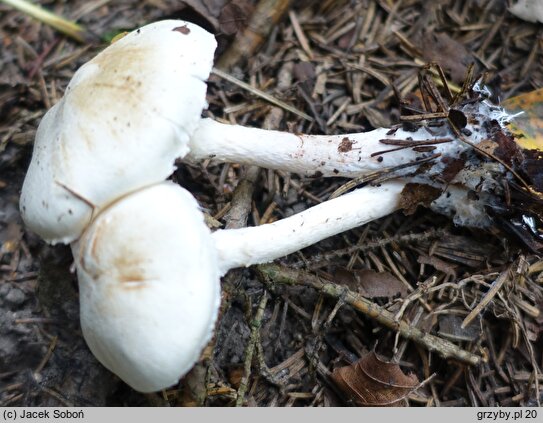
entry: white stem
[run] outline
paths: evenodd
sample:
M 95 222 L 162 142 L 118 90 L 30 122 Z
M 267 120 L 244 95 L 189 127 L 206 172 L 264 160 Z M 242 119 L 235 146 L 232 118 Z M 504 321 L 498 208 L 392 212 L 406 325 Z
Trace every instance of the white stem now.
M 340 135 L 301 135 L 219 123 L 211 119 L 202 119 L 190 142 L 190 152 L 186 159 L 196 161 L 211 158 L 218 161 L 257 165 L 262 167 L 293 172 L 309 176 L 340 176 L 353 177 L 372 171 L 416 161 L 437 153 L 456 156 L 466 149 L 465 145 L 456 140 L 447 126 L 433 130 L 433 135 L 423 128 L 411 133 L 398 128 L 393 134 L 389 128 L 381 128 L 369 132 Z M 436 144 L 435 149 L 429 152 L 419 152 L 407 148 L 374 156 L 376 152 L 394 149 L 398 146 L 381 143 L 383 139 L 423 141 L 439 140 L 448 137 L 452 142 Z
M 389 181 L 378 187 L 368 186 L 310 208 L 300 213 L 273 223 L 255 227 L 217 231 L 212 234 L 216 245 L 219 259 L 219 266 L 222 274 L 233 268 L 269 262 L 299 250 L 326 238 L 351 229 L 387 215 L 398 209 L 398 201 L 402 190 L 405 185 L 405 181 Z

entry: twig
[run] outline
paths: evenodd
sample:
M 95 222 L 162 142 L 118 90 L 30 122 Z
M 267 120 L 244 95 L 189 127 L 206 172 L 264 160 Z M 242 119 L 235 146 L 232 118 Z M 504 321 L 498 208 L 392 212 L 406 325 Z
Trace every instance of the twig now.
M 505 282 L 509 279 L 511 267 L 509 267 L 504 271 L 500 273 L 500 274 L 489 290 L 482 299 L 476 307 L 474 307 L 464 320 L 461 325 L 462 329 L 466 328 L 479 313 L 491 302 L 494 297 L 499 291 Z
M 215 67 L 212 71 L 212 73 L 219 77 L 228 81 L 273 104 L 301 117 L 311 122 L 314 120 L 312 117 L 292 106 L 282 101 L 277 99 L 271 95 L 250 85 L 219 69 Z
M 259 332 L 268 298 L 267 292 L 264 291 L 254 318 L 251 323 L 251 334 L 245 352 L 243 376 L 241 380 L 236 401 L 236 406 L 239 407 L 243 405 L 244 398 L 248 387 L 248 383 L 251 372 L 251 367 L 256 344 L 259 339 Z
M 268 37 L 269 32 L 275 27 L 288 9 L 291 2 L 290 0 L 260 0 L 257 5 L 245 30 L 237 34 L 233 42 L 219 60 L 217 66 L 222 69 L 226 70 L 237 64 L 242 60 L 252 56 L 259 48 Z
M 302 48 L 307 55 L 309 59 L 313 59 L 313 54 L 306 36 L 304 34 L 295 12 L 291 10 L 289 13 L 289 17 L 292 27 L 297 38 Z
M 40 374 L 43 369 L 49 360 L 56 346 L 58 340 L 58 336 L 54 336 L 50 343 L 50 344 L 47 351 L 45 355 L 35 370 L 34 373 L 36 375 Z
M 57 400 L 61 403 L 63 407 L 73 407 L 76 405 L 71 402 L 67 400 L 64 396 L 52 389 L 40 385 L 41 390 Z
M 427 231 L 419 233 L 413 233 L 398 235 L 386 238 L 369 241 L 344 248 L 312 256 L 303 261 L 294 263 L 291 267 L 295 268 L 299 268 L 303 266 L 309 266 L 313 269 L 327 265 L 334 258 L 355 253 L 369 251 L 394 243 L 403 244 L 407 244 L 433 240 L 442 238 L 448 232 L 444 230 L 431 228 Z
M 228 229 L 242 228 L 247 226 L 247 221 L 251 208 L 253 194 L 256 183 L 260 174 L 260 168 L 256 166 L 249 166 L 246 170 L 244 176 L 235 189 L 231 203 L 231 207 L 226 216 L 225 215 L 226 223 L 225 228 Z
M 31 3 L 25 0 L 0 0 L 2 2 L 54 28 L 79 42 L 84 43 L 95 41 L 97 37 L 93 35 L 82 26 L 74 22 L 68 20 Z
M 478 365 L 483 361 L 481 357 L 458 347 L 449 341 L 424 332 L 417 328 L 411 326 L 403 320 L 396 320 L 393 314 L 363 297 L 341 286 L 327 282 L 323 282 L 320 278 L 302 271 L 289 269 L 273 264 L 257 266 L 257 271 L 264 281 L 289 285 L 302 285 L 309 286 L 335 298 L 344 297 L 346 303 L 388 328 L 398 331 L 400 335 L 415 342 L 447 359 L 452 358 L 471 365 Z
M 284 390 L 285 386 L 271 371 L 267 365 L 265 361 L 264 352 L 261 339 L 260 332 L 257 332 L 255 341 L 257 350 L 257 360 L 260 373 L 267 381 L 281 390 Z

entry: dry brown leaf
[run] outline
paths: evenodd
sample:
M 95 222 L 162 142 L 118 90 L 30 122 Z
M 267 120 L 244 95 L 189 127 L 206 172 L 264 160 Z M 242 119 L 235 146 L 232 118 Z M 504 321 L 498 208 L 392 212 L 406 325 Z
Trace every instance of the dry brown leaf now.
M 463 317 L 451 315 L 441 315 L 438 317 L 439 327 L 438 334 L 455 342 L 462 341 L 474 342 L 481 335 L 479 325 L 473 323 L 464 328 L 462 328 Z
M 182 2 L 211 24 L 216 32 L 222 32 L 228 35 L 234 34 L 244 27 L 252 12 L 252 3 L 248 0 L 183 0 Z
M 442 193 L 441 189 L 429 185 L 413 183 L 408 183 L 403 189 L 400 198 L 399 205 L 406 215 L 410 215 L 414 213 L 419 205 L 426 207 L 429 207 L 432 201 L 438 198 Z
M 408 292 L 406 286 L 397 278 L 388 272 L 378 272 L 368 269 L 364 269 L 352 271 L 342 268 L 338 268 L 333 275 L 336 283 L 343 285 L 367 298 L 390 298 L 399 295 L 403 296 Z
M 441 178 L 447 183 L 450 183 L 465 166 L 465 158 L 456 158 L 444 157 L 441 161 L 446 165 L 441 174 Z
M 299 83 L 301 88 L 310 96 L 313 91 L 315 87 L 316 77 L 316 71 L 315 67 L 312 63 L 308 62 L 301 62 L 295 64 L 293 68 L 293 74 L 295 81 Z
M 456 276 L 456 268 L 457 266 L 450 264 L 445 261 L 433 256 L 429 256 L 425 254 L 419 254 L 418 259 L 417 257 L 417 262 L 423 264 L 427 264 L 444 273 L 448 275 Z
M 235 1 L 231 1 L 224 5 L 221 11 L 218 19 L 219 21 L 219 28 L 221 32 L 227 35 L 233 35 L 245 28 L 254 8 L 248 0 L 235 0 Z
M 473 57 L 464 45 L 455 40 L 445 33 L 438 33 L 431 31 L 424 31 L 420 38 L 420 46 L 423 53 L 424 60 L 428 62 L 437 62 L 445 71 L 449 73 L 451 78 L 456 83 L 461 83 L 464 79 L 468 65 L 474 62 Z
M 349 366 L 342 367 L 334 370 L 331 377 L 340 390 L 359 406 L 401 406 L 405 405 L 403 399 L 420 384 L 416 374 L 405 375 L 397 364 L 389 363 L 385 362 L 378 358 L 374 351 L 366 355 L 356 362 Z
M 231 368 L 228 373 L 228 380 L 231 386 L 235 389 L 239 389 L 244 373 L 244 369 L 243 367 L 238 365 Z

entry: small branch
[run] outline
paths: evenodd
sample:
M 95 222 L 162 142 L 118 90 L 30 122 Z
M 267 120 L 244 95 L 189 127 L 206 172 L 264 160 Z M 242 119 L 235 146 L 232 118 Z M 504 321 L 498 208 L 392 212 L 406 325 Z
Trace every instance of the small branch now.
M 246 227 L 248 216 L 251 210 L 251 206 L 254 189 L 260 173 L 260 168 L 256 166 L 249 166 L 245 171 L 245 175 L 238 184 L 234 192 L 230 209 L 225 217 L 226 223 L 225 229 L 234 229 Z
M 257 96 L 265 100 L 274 105 L 282 108 L 285 110 L 297 115 L 302 118 L 312 122 L 314 119 L 310 116 L 294 107 L 276 98 L 269 94 L 250 85 L 245 82 L 238 79 L 228 73 L 221 70 L 216 67 L 212 69 L 212 73 L 221 78 L 240 87 Z
M 267 291 L 264 291 L 255 316 L 251 323 L 251 334 L 245 351 L 244 368 L 244 372 L 240 384 L 236 401 L 236 407 L 239 407 L 243 405 L 244 398 L 248 387 L 249 378 L 251 373 L 251 367 L 257 342 L 260 342 L 259 332 L 261 327 L 262 320 L 268 299 Z
M 313 256 L 309 257 L 302 261 L 298 261 L 291 265 L 292 268 L 300 268 L 303 266 L 309 267 L 312 271 L 328 265 L 330 261 L 338 257 L 351 255 L 355 253 L 370 251 L 395 243 L 402 245 L 407 245 L 413 243 L 418 243 L 426 241 L 432 241 L 441 238 L 447 234 L 447 230 L 430 228 L 429 230 L 419 233 L 412 233 L 397 235 L 381 239 L 366 241 L 362 244 L 357 244 L 344 248 L 322 253 L 318 253 Z
M 511 267 L 509 267 L 501 273 L 492 285 L 489 291 L 485 295 L 476 307 L 474 307 L 468 315 L 463 321 L 461 325 L 462 329 L 466 328 L 481 311 L 491 302 L 494 297 L 499 291 L 505 282 L 509 279 Z
M 291 2 L 290 0 L 260 0 L 257 5 L 245 30 L 237 34 L 236 37 L 226 52 L 220 58 L 218 62 L 218 67 L 225 70 L 230 68 L 241 60 L 250 57 L 257 51 L 268 36 L 269 32 L 275 27 L 288 9 Z
M 426 333 L 402 320 L 396 320 L 393 314 L 363 297 L 341 286 L 332 283 L 326 282 L 315 276 L 299 270 L 293 270 L 272 264 L 258 266 L 257 270 L 263 278 L 276 283 L 290 285 L 302 285 L 309 286 L 337 299 L 343 297 L 346 303 L 386 327 L 399 332 L 400 335 L 421 345 L 429 351 L 435 352 L 445 359 L 454 359 L 472 365 L 479 365 L 482 361 L 481 357 L 460 348 L 451 342 L 433 335 Z
M 44 357 L 35 370 L 34 373 L 36 375 L 40 374 L 43 369 L 49 360 L 57 344 L 58 338 L 57 336 L 54 336 L 52 340 Z

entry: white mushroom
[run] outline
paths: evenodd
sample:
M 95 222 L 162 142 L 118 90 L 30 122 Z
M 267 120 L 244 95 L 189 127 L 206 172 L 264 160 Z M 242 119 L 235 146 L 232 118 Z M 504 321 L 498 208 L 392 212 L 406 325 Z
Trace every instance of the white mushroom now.
M 414 131 L 379 129 L 366 133 L 325 136 L 301 135 L 227 125 L 199 117 L 205 105 L 206 79 L 211 69 L 213 54 L 216 44 L 212 35 L 196 25 L 180 21 L 163 21 L 142 27 L 114 43 L 77 71 L 69 85 L 62 100 L 47 113 L 38 129 L 33 156 L 23 187 L 21 198 L 21 213 L 27 225 L 49 242 L 71 242 L 79 237 L 94 215 L 121 196 L 163 180 L 173 172 L 175 158 L 182 157 L 193 161 L 211 157 L 217 160 L 247 163 L 309 175 L 340 176 L 358 176 L 369 171 L 415 162 L 432 154 L 455 158 L 470 147 L 459 141 L 447 126 L 430 131 L 425 128 Z M 482 116 L 483 122 L 500 115 L 483 102 L 462 107 L 463 112 Z M 435 146 L 431 153 L 384 144 L 407 140 Z M 472 142 L 478 142 L 482 137 L 477 126 L 470 124 L 467 128 L 473 132 Z M 432 171 L 440 172 L 439 161 Z M 393 150 L 380 155 L 382 150 Z
M 543 0 L 519 0 L 509 8 L 510 12 L 519 18 L 531 22 L 543 22 Z
M 410 182 L 432 185 L 443 190 L 444 194 L 431 204 L 434 210 L 452 217 L 456 223 L 465 226 L 484 227 L 491 222 L 484 208 L 501 189 L 492 178 L 505 175 L 505 169 L 497 162 L 486 164 L 475 156 L 474 146 L 493 138 L 492 122 L 497 122 L 501 128 L 512 118 L 502 108 L 494 106 L 486 100 L 479 100 L 462 105 L 458 111 L 466 116 L 467 124 L 461 131 L 465 134 L 459 137 L 445 121 L 431 127 L 422 125 L 410 131 L 398 126 L 393 129 L 381 128 L 369 132 L 339 135 L 316 135 L 294 134 L 219 123 L 211 119 L 202 119 L 190 142 L 190 151 L 185 160 L 192 161 L 211 159 L 219 161 L 257 165 L 262 167 L 298 173 L 307 176 L 332 176 L 355 177 L 378 171 L 394 170 L 395 177 L 405 178 L 403 183 Z M 402 189 L 382 189 L 378 204 L 360 202 L 355 207 L 361 208 L 368 207 L 370 212 L 382 204 L 397 203 Z M 467 160 L 467 166 L 450 180 L 443 180 L 442 176 L 450 162 L 457 160 Z M 422 172 L 417 172 L 417 164 L 433 158 Z M 468 190 L 474 190 L 480 194 L 478 199 L 468 198 Z
M 214 243 L 193 195 L 176 185 L 165 182 L 129 195 L 102 211 L 87 229 L 78 242 L 72 244 L 78 276 L 80 292 L 80 319 L 84 337 L 91 350 L 101 363 L 135 389 L 144 392 L 155 391 L 175 384 L 195 363 L 205 345 L 211 338 L 220 300 L 220 280 Z
M 220 299 L 220 277 L 232 268 L 271 261 L 328 237 L 386 215 L 397 209 L 396 199 L 403 186 L 402 182 L 390 182 L 379 188 L 368 187 L 316 206 L 296 215 L 271 224 L 236 230 L 222 230 L 211 234 L 192 195 L 174 183 L 164 182 L 135 192 L 110 205 L 95 218 L 77 242 L 72 243 L 80 289 L 80 318 L 84 337 L 92 352 L 102 364 L 136 390 L 149 393 L 173 385 L 193 366 L 212 334 Z M 383 192 L 396 194 L 386 196 L 388 200 L 382 201 Z M 366 202 L 374 207 L 358 207 Z
M 404 181 L 391 181 L 378 186 L 369 186 L 359 189 L 340 197 L 327 201 L 294 215 L 269 224 L 253 227 L 221 230 L 215 231 L 212 235 L 217 251 L 221 274 L 225 274 L 228 270 L 238 267 L 243 267 L 270 262 L 278 258 L 292 253 L 329 237 L 365 224 L 394 212 L 399 209 L 399 196 L 405 185 Z
M 22 215 L 29 227 L 50 242 L 72 242 L 81 292 L 81 320 L 84 336 L 94 354 L 105 366 L 138 391 L 150 392 L 172 385 L 190 369 L 211 335 L 219 304 L 219 277 L 231 268 L 271 261 L 325 238 L 396 211 L 405 180 L 389 181 L 378 187 L 366 187 L 270 225 L 209 233 L 194 198 L 180 187 L 162 181 L 172 172 L 175 158 L 184 156 L 191 161 L 205 158 L 254 164 L 308 175 L 355 176 L 371 170 L 412 163 L 438 153 L 451 159 L 469 151 L 469 146 L 453 136 L 448 126 L 414 131 L 380 129 L 366 134 L 314 137 L 242 128 L 199 119 L 205 104 L 206 79 L 210 71 L 215 42 L 212 35 L 193 24 L 177 21 L 163 21 L 134 31 L 99 54 L 76 73 L 61 101 L 46 114 L 38 131 L 34 153 L 21 196 Z M 461 110 L 481 117 L 478 124 L 471 124 L 472 143 L 487 138 L 483 123 L 501 116 L 482 101 Z M 404 148 L 378 155 L 381 150 L 395 149 L 381 140 L 419 141 L 428 146 L 435 144 L 433 152 Z M 430 171 L 411 180 L 426 182 L 444 169 L 445 163 L 438 159 Z
M 147 25 L 130 33 L 104 50 L 75 73 L 61 101 L 48 111 L 41 123 L 37 133 L 32 160 L 25 179 L 20 202 L 22 215 L 26 225 L 47 241 L 68 243 L 78 238 L 93 216 L 113 201 L 140 188 L 163 181 L 173 172 L 175 159 L 184 156 L 188 150 L 187 143 L 199 120 L 202 109 L 206 106 L 205 96 L 207 87 L 205 82 L 211 69 L 216 42 L 211 34 L 196 25 L 182 21 L 168 20 Z
M 104 210 L 91 224 L 77 243 L 72 244 L 78 275 L 80 290 L 81 324 L 86 341 L 98 360 L 136 390 L 147 392 L 163 389 L 177 382 L 192 367 L 211 335 L 219 304 L 219 278 L 233 268 L 269 262 L 339 233 L 359 226 L 392 213 L 399 208 L 399 198 L 406 181 L 396 180 L 383 183 L 380 187 L 368 186 L 310 208 L 300 213 L 273 223 L 250 228 L 219 230 L 211 234 L 193 197 L 181 187 L 168 182 L 149 187 L 127 196 Z

